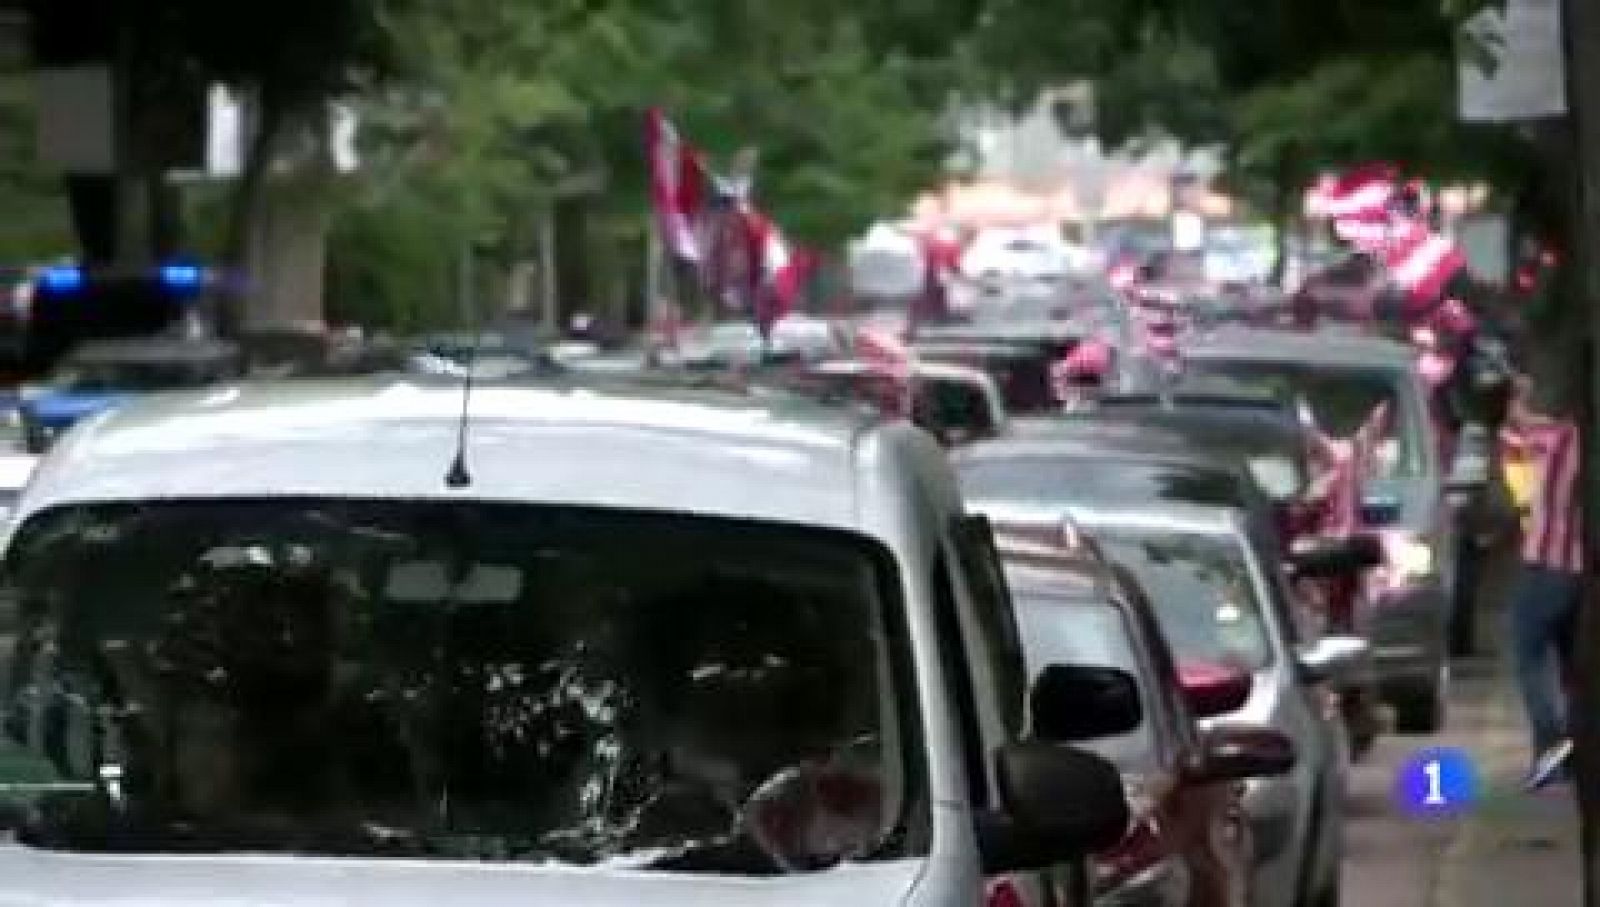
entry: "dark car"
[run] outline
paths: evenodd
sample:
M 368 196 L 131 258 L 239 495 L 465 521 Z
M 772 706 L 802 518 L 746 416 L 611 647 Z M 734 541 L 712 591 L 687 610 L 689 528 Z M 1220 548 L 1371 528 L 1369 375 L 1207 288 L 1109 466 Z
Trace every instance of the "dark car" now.
M 806 366 L 783 382 L 786 386 L 831 402 L 861 402 L 903 417 L 906 402 L 911 404 L 910 420 L 948 445 L 966 443 L 999 435 L 1006 426 L 1006 412 L 1002 395 L 994 379 L 979 369 L 945 363 L 919 362 L 913 366 L 909 402 L 904 381 L 871 364 L 860 360 L 833 360 Z
M 1113 762 L 1123 773 L 1135 821 L 1119 847 L 1096 857 L 1096 903 L 1200 907 L 1227 907 L 1250 903 L 1253 841 L 1241 800 L 1243 779 L 1282 774 L 1294 766 L 1294 744 L 1278 731 L 1244 725 L 1223 725 L 1203 732 L 1196 721 L 1240 707 L 1249 695 L 1250 675 L 1196 662 L 1180 668 L 1145 597 L 1130 577 L 1080 545 L 1053 546 L 1009 536 L 1004 525 L 996 528 L 1030 669 L 1053 663 L 1119 669 L 1136 679 L 1143 716 L 1139 726 L 1116 736 L 1085 740 L 1082 745 Z
M 1049 350 L 1025 344 L 996 341 L 945 339 L 919 339 L 911 346 L 918 360 L 965 366 L 982 370 L 991 376 L 999 387 L 1007 412 L 1016 415 L 1038 415 L 1057 412 L 1061 405 L 1052 380 L 1052 368 L 1057 359 Z
M 19 406 L 25 448 L 31 453 L 40 453 L 76 423 L 143 394 L 199 387 L 241 376 L 244 366 L 240 349 L 231 343 L 210 339 L 148 337 L 87 342 L 73 350 L 44 381 L 24 389 Z
M 1312 478 L 1309 439 L 1292 408 L 1279 398 L 1264 394 L 1180 393 L 1165 396 L 1133 393 L 1104 396 L 1097 400 L 1092 410 L 1071 414 L 1067 418 L 1085 421 L 1146 426 L 1191 443 L 1203 451 L 1236 458 L 1247 466 L 1259 485 L 1276 502 L 1291 506 L 1308 491 Z
M 1222 377 L 1294 398 L 1306 406 L 1324 433 L 1341 439 L 1354 435 L 1380 406 L 1387 406 L 1391 417 L 1377 441 L 1371 471 L 1363 478 L 1362 528 L 1385 537 L 1385 562 L 1368 578 L 1351 614 L 1352 630 L 1371 639 L 1384 697 L 1396 710 L 1396 725 L 1402 732 L 1433 733 L 1444 725 L 1450 673 L 1447 628 L 1457 582 L 1455 514 L 1447 496 L 1443 455 L 1428 406 L 1428 392 L 1416 368 L 1414 351 L 1403 344 L 1368 336 L 1235 329 L 1199 340 L 1185 350 L 1186 367 L 1192 374 Z

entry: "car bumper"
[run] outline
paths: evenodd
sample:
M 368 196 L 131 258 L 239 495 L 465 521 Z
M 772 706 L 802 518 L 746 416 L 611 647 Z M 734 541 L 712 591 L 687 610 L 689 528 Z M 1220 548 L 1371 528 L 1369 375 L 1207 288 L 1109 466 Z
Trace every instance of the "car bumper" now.
M 1371 646 L 1371 662 L 1376 682 L 1385 693 L 1423 683 L 1430 683 L 1437 677 L 1444 654 L 1445 636 L 1450 600 L 1439 585 L 1425 585 L 1387 593 L 1372 608 L 1364 629 Z

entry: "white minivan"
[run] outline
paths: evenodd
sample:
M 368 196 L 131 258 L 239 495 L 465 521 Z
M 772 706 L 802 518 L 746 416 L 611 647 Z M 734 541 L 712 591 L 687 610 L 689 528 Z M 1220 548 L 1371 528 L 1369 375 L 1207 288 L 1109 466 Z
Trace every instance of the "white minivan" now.
M 1125 674 L 1056 665 L 1027 683 L 988 524 L 966 514 L 937 443 L 912 427 L 779 397 L 590 385 L 462 387 L 444 378 L 393 377 L 232 386 L 137 402 L 78 426 L 44 459 L 7 525 L 0 582 L 0 634 L 8 643 L 0 712 L 0 770 L 11 832 L 0 849 L 7 898 L 31 904 L 459 904 L 1080 905 L 1083 855 L 1118 841 L 1129 818 L 1116 770 L 1090 754 L 1027 735 L 1034 715 L 1064 711 L 1114 732 L 1138 722 L 1135 686 Z

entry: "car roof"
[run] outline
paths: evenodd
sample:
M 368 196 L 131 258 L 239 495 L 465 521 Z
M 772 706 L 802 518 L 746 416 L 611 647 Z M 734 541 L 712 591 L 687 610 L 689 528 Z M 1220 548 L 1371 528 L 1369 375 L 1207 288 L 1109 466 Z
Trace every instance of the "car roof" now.
M 1013 419 L 1007 434 L 974 445 L 962 455 L 970 458 L 1050 455 L 1165 462 L 1196 468 L 1233 471 L 1236 465 L 1231 458 L 1196 448 L 1183 433 L 1169 428 L 1135 421 L 1066 415 L 1049 417 L 1026 417 Z
M 294 496 L 399 499 L 473 499 L 682 512 L 859 530 L 864 510 L 897 482 L 925 478 L 944 463 L 934 440 L 912 427 L 869 417 L 856 408 L 823 406 L 789 395 L 756 395 L 636 385 L 533 384 L 480 386 L 472 395 L 466 461 L 475 481 L 467 489 L 448 489 L 443 480 L 455 449 L 462 402 L 461 382 L 405 376 L 222 385 L 205 391 L 161 395 L 102 414 L 62 439 L 41 466 L 19 509 L 27 514 L 56 504 L 160 499 Z M 948 495 L 959 508 L 952 476 Z
M 1064 339 L 1077 339 L 1092 329 L 1078 320 L 1030 319 L 1019 321 L 1011 319 L 1001 320 L 979 319 L 964 323 L 926 326 L 918 329 L 918 339 L 963 343 L 968 342 L 1006 344 L 1046 343 Z
M 38 456 L 27 454 L 0 454 L 0 490 L 16 490 L 22 488 L 33 474 L 39 460 Z
M 225 341 L 207 338 L 133 337 L 88 341 L 74 348 L 66 358 L 71 363 L 190 362 L 202 362 L 234 358 L 240 355 L 240 347 Z
M 961 364 L 938 361 L 917 361 L 912 365 L 913 374 L 918 377 L 941 379 L 988 385 L 993 383 L 992 377 L 983 370 Z M 824 375 L 849 376 L 864 375 L 880 370 L 880 366 L 857 359 L 832 359 L 805 366 L 806 371 Z
M 1110 529 L 1145 531 L 1169 531 L 1207 535 L 1233 535 L 1241 528 L 1241 513 L 1236 509 L 1209 505 L 1169 501 L 1165 502 L 1140 502 L 1116 507 L 1072 505 L 1067 508 L 1067 515 L 1078 525 L 1090 534 Z
M 1170 408 L 1155 402 L 1146 403 L 1129 401 L 1102 408 L 1069 414 L 1063 418 L 1069 421 L 1077 421 L 1090 425 L 1124 425 L 1150 428 L 1163 438 L 1188 439 L 1214 439 L 1246 433 L 1267 437 L 1289 446 L 1303 445 L 1308 431 L 1287 408 L 1257 409 L 1244 406 L 1216 405 L 1209 403 L 1182 403 Z
M 1191 359 L 1219 359 L 1270 362 L 1288 361 L 1321 364 L 1337 364 L 1383 368 L 1411 368 L 1415 355 L 1409 346 L 1388 339 L 1369 335 L 1295 331 L 1234 327 L 1229 326 L 1205 336 L 1194 338 L 1184 351 L 1185 357 Z

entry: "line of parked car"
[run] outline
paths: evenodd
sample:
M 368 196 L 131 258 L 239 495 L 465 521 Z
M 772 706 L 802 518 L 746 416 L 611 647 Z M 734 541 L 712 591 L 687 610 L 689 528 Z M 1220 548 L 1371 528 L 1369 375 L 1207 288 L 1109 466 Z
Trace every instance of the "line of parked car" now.
M 1346 771 L 1393 714 L 1399 730 L 1435 731 L 1445 719 L 1454 541 L 1447 482 L 1416 371 L 1404 349 L 1385 340 L 1223 329 L 1186 346 L 1184 384 L 1154 394 L 1117 381 L 1094 407 L 1063 412 L 1044 373 L 1083 336 L 1082 321 L 1049 312 L 927 332 L 914 346 L 909 421 L 881 413 L 897 386 L 810 330 L 787 356 L 724 331 L 744 374 L 727 381 L 714 343 L 661 369 L 642 357 L 418 344 L 406 370 L 333 381 L 217 384 L 118 403 L 56 438 L 7 518 L 0 635 L 10 641 L 0 726 L 15 752 L 0 751 L 13 840 L 0 846 L 8 889 L 31 903 L 67 903 L 133 891 L 156 903 L 313 898 L 423 904 L 446 894 L 469 902 L 1087 905 L 1337 905 Z M 1381 404 L 1400 414 L 1379 446 L 1357 534 L 1320 538 L 1297 519 L 1313 494 L 1312 427 L 1345 435 Z

